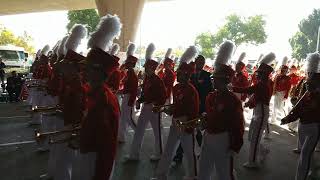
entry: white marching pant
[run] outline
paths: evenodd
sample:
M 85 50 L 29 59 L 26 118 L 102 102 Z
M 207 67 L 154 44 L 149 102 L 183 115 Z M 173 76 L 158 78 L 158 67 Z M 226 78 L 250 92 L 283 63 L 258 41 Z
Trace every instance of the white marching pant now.
M 134 106 L 132 107 L 128 106 L 128 102 L 130 97 L 130 94 L 125 94 L 122 99 L 121 110 L 120 120 L 118 134 L 118 140 L 124 142 L 126 138 L 127 130 L 128 126 L 130 126 L 135 132 L 137 126 L 134 121 L 132 115 L 133 117 L 134 111 Z
M 186 177 L 194 179 L 197 175 L 197 163 L 196 156 L 194 150 L 195 146 L 194 133 L 190 134 L 182 132 L 180 132 L 176 126 L 177 125 L 171 124 L 167 142 L 167 143 L 156 170 L 156 177 L 163 177 L 167 176 L 172 159 L 178 147 L 180 141 L 184 152 L 183 161 L 183 162 L 185 169 Z
M 80 151 L 79 150 L 75 150 L 72 162 L 72 180 L 92 180 L 95 174 L 96 157 L 96 153 L 95 152 L 85 153 L 80 153 Z
M 231 150 L 230 151 L 230 146 L 229 133 L 225 132 L 217 134 L 210 134 L 205 131 L 203 138 L 199 163 L 199 167 L 198 180 L 211 180 L 211 177 L 214 171 L 218 180 L 234 180 L 235 178 L 233 164 L 233 154 Z
M 274 95 L 274 101 L 273 112 L 271 122 L 272 123 L 276 122 L 277 118 L 277 115 L 280 113 L 281 114 L 285 113 L 283 112 L 284 110 L 285 100 L 287 100 L 283 97 L 285 96 L 285 92 L 283 91 L 279 92 L 276 92 Z
M 57 153 L 56 166 L 56 170 L 54 176 L 54 180 L 71 180 L 72 174 L 72 162 L 74 155 L 73 156 L 74 152 L 75 151 L 68 147 L 67 143 L 62 143 L 64 144 L 57 144 Z
M 44 96 L 44 92 L 42 91 L 35 90 L 33 94 L 32 103 L 32 107 L 39 106 L 41 106 L 43 101 L 41 100 Z M 32 114 L 32 118 L 31 122 L 35 124 L 41 124 L 42 118 L 42 114 L 40 113 L 34 113 Z
M 40 119 L 41 127 L 41 131 L 43 132 L 47 132 L 55 130 L 56 117 L 49 114 L 40 113 L 41 118 Z M 58 101 L 57 97 L 49 96 L 51 95 L 46 95 L 45 97 L 44 95 L 40 102 L 41 106 L 56 106 L 58 102 Z M 40 148 L 44 150 L 48 150 L 49 148 L 48 139 L 45 139 L 47 140 L 40 144 Z
M 253 111 L 253 117 L 250 124 L 249 128 L 248 139 L 250 143 L 249 154 L 249 162 L 253 163 L 258 162 L 259 159 L 258 159 L 262 149 L 263 151 L 265 148 L 261 142 L 261 139 L 263 132 L 266 128 L 268 123 L 269 113 L 269 106 L 261 104 L 257 104 Z
M 312 160 L 312 156 L 315 148 L 317 145 L 319 138 L 319 132 L 320 134 L 319 128 L 319 124 L 317 123 L 313 123 L 309 124 L 301 124 L 299 128 L 300 133 L 304 136 L 304 141 L 300 142 L 302 146 L 296 174 L 296 176 L 295 180 L 306 180 L 309 172 L 310 166 Z
M 35 88 L 29 88 L 28 90 L 28 94 L 27 101 L 26 99 L 27 104 L 32 105 L 33 101 L 35 97 Z
M 153 105 L 151 104 L 144 104 L 141 111 L 137 124 L 137 126 L 133 139 L 130 150 L 130 157 L 138 158 L 144 136 L 145 130 L 148 124 L 148 122 L 150 122 L 154 135 L 154 141 L 155 145 L 154 154 L 156 156 L 160 156 L 162 153 L 162 141 L 161 134 L 160 121 L 161 121 L 160 117 L 160 113 L 156 113 L 152 112 Z
M 53 177 L 54 176 L 56 172 L 58 152 L 59 152 L 59 145 L 61 149 L 61 145 L 57 144 L 51 144 L 49 148 L 50 150 L 48 164 L 48 173 L 49 177 Z M 54 129 L 52 130 L 61 130 L 63 127 L 63 119 L 59 117 L 55 116 L 53 116 L 51 121 L 55 122 L 54 123 Z
M 74 154 L 74 150 L 68 147 L 67 143 L 62 143 L 64 144 L 54 144 L 56 149 L 56 158 L 55 162 L 56 166 L 55 167 L 54 180 L 71 180 L 72 170 L 72 161 Z M 64 123 L 63 118 L 57 118 L 56 127 L 60 130 L 64 128 Z

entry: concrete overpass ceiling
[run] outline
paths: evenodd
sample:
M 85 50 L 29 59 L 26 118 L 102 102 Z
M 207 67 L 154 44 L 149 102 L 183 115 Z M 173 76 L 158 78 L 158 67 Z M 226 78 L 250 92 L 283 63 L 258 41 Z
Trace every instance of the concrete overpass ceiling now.
M 96 5 L 95 0 L 0 0 L 0 16 L 14 14 L 18 14 L 36 12 L 54 11 L 63 10 L 72 10 L 85 9 L 96 8 Z M 171 0 L 147 0 L 148 2 L 163 1 L 173 1 Z M 115 3 L 120 0 L 104 0 L 112 3 Z M 129 2 L 131 0 L 124 0 L 122 1 L 127 1 Z

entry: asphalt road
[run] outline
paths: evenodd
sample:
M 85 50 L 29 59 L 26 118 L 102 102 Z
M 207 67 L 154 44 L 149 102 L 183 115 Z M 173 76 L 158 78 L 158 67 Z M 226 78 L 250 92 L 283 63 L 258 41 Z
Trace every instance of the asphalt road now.
M 22 103 L 17 103 L 13 104 L 0 104 L 0 180 L 38 180 L 40 175 L 45 174 L 47 170 L 48 153 L 36 153 L 37 146 L 34 142 L 33 135 L 34 127 L 28 127 L 27 123 L 30 119 L 28 113 L 25 112 L 26 108 Z M 263 142 L 268 145 L 271 151 L 268 158 L 260 169 L 256 170 L 249 170 L 242 167 L 242 164 L 247 161 L 248 151 L 248 147 L 247 134 L 245 134 L 245 143 L 239 155 L 237 156 L 235 168 L 238 176 L 238 180 L 294 180 L 297 161 L 299 156 L 290 151 L 296 147 L 296 134 L 291 133 L 285 129 L 273 124 L 271 127 L 272 133 L 272 139 Z M 141 160 L 137 162 L 125 163 L 123 159 L 124 155 L 127 154 L 133 134 L 134 133 L 130 132 L 127 144 L 119 145 L 114 174 L 112 180 L 146 180 L 152 177 L 157 164 L 149 160 L 149 156 L 152 151 L 153 141 L 153 135 L 151 130 L 147 130 L 145 136 L 141 152 Z M 182 165 L 170 170 L 169 180 L 179 180 L 183 178 L 184 171 Z M 163 120 L 165 141 L 168 134 L 168 128 L 170 125 L 170 120 L 167 118 Z M 317 152 L 315 158 L 318 159 Z M 245 115 L 248 117 L 250 112 Z

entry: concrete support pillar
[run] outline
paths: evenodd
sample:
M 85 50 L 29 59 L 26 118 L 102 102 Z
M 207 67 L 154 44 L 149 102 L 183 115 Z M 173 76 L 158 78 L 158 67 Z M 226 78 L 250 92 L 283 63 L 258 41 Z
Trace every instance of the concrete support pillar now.
M 121 51 L 126 51 L 126 48 L 129 42 L 130 41 L 134 41 L 136 36 L 137 30 L 139 24 L 142 11 L 146 0 L 95 0 L 97 7 L 100 16 L 103 16 L 107 14 L 117 14 L 121 19 L 121 21 L 123 25 L 121 35 L 119 39 L 117 41 L 121 47 Z

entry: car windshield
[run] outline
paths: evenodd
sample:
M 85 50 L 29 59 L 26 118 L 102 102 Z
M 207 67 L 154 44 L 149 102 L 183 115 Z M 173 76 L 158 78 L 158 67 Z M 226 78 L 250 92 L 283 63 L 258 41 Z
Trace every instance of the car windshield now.
M 24 60 L 25 58 L 25 53 L 22 51 L 18 51 L 20 58 L 20 59 Z
M 4 50 L 0 50 L 0 56 L 1 56 L 3 60 L 16 61 L 20 60 L 19 59 L 19 56 L 17 52 L 18 51 Z

